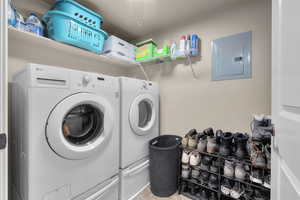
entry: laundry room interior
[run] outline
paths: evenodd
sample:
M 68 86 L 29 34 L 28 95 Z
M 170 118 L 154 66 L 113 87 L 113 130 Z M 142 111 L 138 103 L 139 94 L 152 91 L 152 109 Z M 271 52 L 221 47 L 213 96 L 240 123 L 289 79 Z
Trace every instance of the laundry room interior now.
M 292 142 L 291 138 L 278 138 L 278 145 L 273 139 L 275 134 L 273 116 L 278 117 L 281 113 L 274 107 L 286 104 L 273 101 L 279 84 L 272 83 L 274 74 L 279 72 L 272 69 L 272 63 L 283 63 L 277 54 L 284 53 L 293 42 L 275 42 L 277 38 L 289 36 L 287 24 L 283 35 L 279 27 L 291 18 L 280 19 L 280 0 L 119 0 L 1 0 L 1 70 L 2 121 L 0 125 L 0 148 L 5 150 L 0 171 L 4 178 L 0 182 L 0 200 L 157 200 L 161 199 L 186 200 L 228 200 L 232 199 L 251 200 L 281 200 L 284 195 L 277 190 L 285 181 L 294 186 L 286 187 L 291 199 L 300 199 L 297 187 L 285 179 L 299 175 L 289 158 L 285 163 L 293 176 L 282 176 L 283 181 L 272 171 L 280 168 L 272 163 L 285 157 L 290 150 L 285 143 Z M 298 106 L 296 101 L 286 100 L 287 113 L 300 114 L 291 107 Z M 281 9 L 290 9 L 293 14 L 297 13 L 293 8 L 300 3 L 294 3 Z M 282 154 L 273 153 L 276 145 L 283 146 Z M 1 132 L 7 133 L 7 138 L 1 142 Z M 288 89 L 286 96 L 293 97 L 292 91 Z

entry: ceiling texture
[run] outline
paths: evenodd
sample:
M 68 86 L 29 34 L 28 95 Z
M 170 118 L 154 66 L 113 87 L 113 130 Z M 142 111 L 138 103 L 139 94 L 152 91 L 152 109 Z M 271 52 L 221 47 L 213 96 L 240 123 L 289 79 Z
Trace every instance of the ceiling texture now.
M 153 33 L 159 32 L 176 25 L 182 25 L 191 21 L 200 20 L 209 15 L 222 11 L 222 9 L 229 7 L 234 7 L 235 4 L 239 4 L 256 0 L 75 0 L 100 14 L 104 17 L 104 24 L 103 29 L 112 34 L 114 34 L 124 39 L 131 41 Z M 47 11 L 54 4 L 56 0 L 13 0 L 17 6 L 26 13 L 30 11 L 34 11 L 41 15 Z M 28 10 L 28 6 L 31 10 Z

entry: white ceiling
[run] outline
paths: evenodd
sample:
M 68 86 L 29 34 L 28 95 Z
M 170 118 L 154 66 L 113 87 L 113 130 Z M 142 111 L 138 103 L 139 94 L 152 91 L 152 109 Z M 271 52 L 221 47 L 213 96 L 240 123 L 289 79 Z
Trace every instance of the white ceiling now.
M 91 9 L 101 14 L 104 18 L 104 29 L 110 33 L 114 34 L 127 40 L 134 40 L 153 33 L 161 31 L 172 26 L 181 25 L 185 23 L 189 23 L 190 20 L 200 20 L 207 15 L 219 12 L 226 7 L 231 7 L 235 4 L 249 2 L 255 0 L 75 0 Z M 25 13 L 32 11 L 36 12 L 41 15 L 47 11 L 56 0 L 13 0 L 19 9 L 24 10 Z
M 233 6 L 233 4 L 246 2 L 252 0 L 78 0 L 83 4 L 99 12 L 104 18 L 104 27 L 112 33 L 117 34 L 127 39 L 131 40 L 154 32 L 161 31 L 166 28 L 171 26 L 175 26 L 179 24 L 188 23 L 189 20 L 195 20 L 196 17 L 204 16 L 213 12 L 217 12 L 228 6 Z

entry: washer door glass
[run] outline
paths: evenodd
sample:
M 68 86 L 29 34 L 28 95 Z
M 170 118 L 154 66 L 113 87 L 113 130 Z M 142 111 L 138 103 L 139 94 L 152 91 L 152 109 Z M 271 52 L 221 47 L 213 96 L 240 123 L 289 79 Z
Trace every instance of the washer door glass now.
M 77 93 L 66 98 L 57 104 L 49 115 L 46 128 L 46 135 L 48 143 L 55 153 L 67 159 L 84 159 L 97 154 L 104 148 L 106 147 L 111 137 L 114 125 L 114 113 L 111 104 L 104 98 L 100 96 L 87 93 Z
M 156 103 L 154 98 L 149 94 L 144 94 L 139 96 L 133 101 L 133 102 L 130 109 L 129 115 L 129 119 L 131 127 L 134 133 L 138 135 L 144 135 L 151 134 L 157 118 L 156 116 L 155 103 Z
M 97 138 L 102 134 L 103 130 L 104 120 L 104 116 L 103 112 L 94 106 L 89 104 L 83 104 L 74 107 L 68 112 L 64 118 L 62 126 L 63 134 L 66 139 L 71 143 L 75 145 L 84 145 L 91 142 Z

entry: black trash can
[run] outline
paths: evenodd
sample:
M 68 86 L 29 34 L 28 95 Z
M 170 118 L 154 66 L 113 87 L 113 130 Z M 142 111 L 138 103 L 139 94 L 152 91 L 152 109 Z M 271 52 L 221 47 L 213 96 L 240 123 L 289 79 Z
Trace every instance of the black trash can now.
M 177 191 L 178 187 L 178 177 L 180 173 L 179 171 L 180 167 L 180 153 L 181 155 L 180 146 L 182 138 L 178 136 L 172 135 L 163 135 L 153 139 L 149 142 L 150 156 L 150 187 L 153 194 L 159 197 L 168 197 L 172 195 Z

